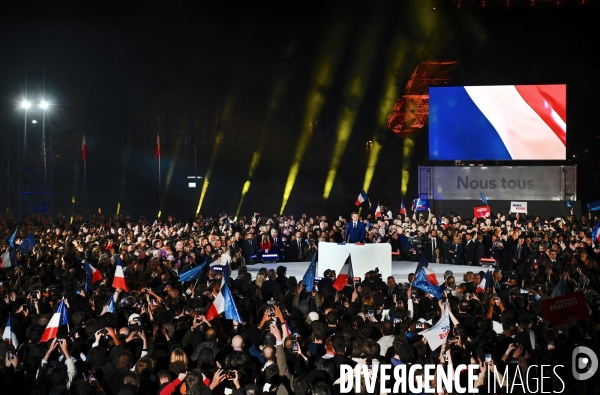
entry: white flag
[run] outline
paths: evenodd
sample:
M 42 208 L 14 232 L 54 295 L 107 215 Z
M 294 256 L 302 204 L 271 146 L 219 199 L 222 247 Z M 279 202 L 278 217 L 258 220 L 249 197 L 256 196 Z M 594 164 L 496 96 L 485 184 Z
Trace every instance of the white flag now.
M 424 331 L 417 333 L 425 337 L 432 351 L 436 350 L 439 347 L 445 342 L 450 331 L 450 320 L 448 311 L 449 307 L 448 305 L 444 310 L 444 314 L 440 320 L 432 327 Z

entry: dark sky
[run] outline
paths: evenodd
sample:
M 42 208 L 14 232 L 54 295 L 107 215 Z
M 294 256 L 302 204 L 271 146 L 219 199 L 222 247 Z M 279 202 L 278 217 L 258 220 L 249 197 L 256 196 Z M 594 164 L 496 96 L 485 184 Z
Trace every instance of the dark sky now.
M 18 133 L 22 133 L 22 116 L 16 108 L 27 87 L 29 97 L 36 102 L 44 91 L 53 104 L 46 123 L 53 136 L 54 213 L 83 212 L 84 185 L 80 146 L 84 131 L 88 142 L 87 194 L 89 211 L 101 206 L 104 212 L 113 212 L 121 201 L 126 212 L 155 215 L 158 209 L 187 217 L 195 213 L 199 192 L 186 188 L 185 176 L 194 174 L 194 151 L 183 144 L 193 129 L 197 146 L 197 173 L 204 176 L 212 162 L 211 178 L 202 211 L 210 215 L 223 210 L 234 215 L 255 150 L 263 153 L 241 211 L 247 213 L 257 209 L 265 213 L 279 211 L 288 174 L 304 121 L 308 94 L 321 59 L 338 59 L 327 88 L 322 88 L 326 97 L 318 117 L 287 207 L 292 212 L 346 213 L 362 187 L 367 161 L 364 144 L 378 132 L 385 140 L 369 195 L 395 209 L 399 206 L 403 140 L 381 126 L 378 116 L 397 40 L 403 41 L 405 56 L 394 72 L 400 93 L 417 64 L 425 60 L 459 60 L 455 85 L 568 83 L 568 155 L 577 155 L 581 173 L 589 180 L 598 159 L 583 158 L 583 149 L 596 146 L 599 77 L 597 6 L 498 9 L 455 8 L 452 1 L 413 0 L 380 2 L 336 1 L 268 2 L 84 2 L 4 2 L 0 7 L 0 116 L 4 163 L 0 165 L 0 180 L 6 187 L 0 195 L 0 204 L 16 209 Z M 323 188 L 335 142 L 340 108 L 354 107 L 355 123 L 329 201 L 322 200 Z M 416 147 L 412 156 L 408 200 L 416 194 L 416 166 L 427 163 L 426 132 L 415 132 Z M 163 203 L 159 201 L 157 163 L 153 153 L 159 116 L 161 120 Z M 361 99 L 347 99 L 346 92 L 357 69 L 363 73 Z M 594 185 L 580 183 L 580 195 Z M 123 190 L 123 156 L 125 161 L 125 186 Z

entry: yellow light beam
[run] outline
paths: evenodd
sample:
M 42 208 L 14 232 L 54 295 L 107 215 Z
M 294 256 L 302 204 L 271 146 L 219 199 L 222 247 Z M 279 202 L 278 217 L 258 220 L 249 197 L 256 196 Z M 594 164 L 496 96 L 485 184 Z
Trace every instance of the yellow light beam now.
M 406 195 L 409 180 L 410 176 L 410 160 L 413 152 L 414 146 L 414 141 L 412 137 L 405 137 L 404 141 L 403 152 L 402 172 L 401 187 L 401 192 L 402 196 Z
M 372 182 L 382 147 L 385 132 L 387 132 L 387 121 L 399 94 L 400 84 L 398 77 L 405 58 L 408 46 L 407 41 L 401 34 L 396 34 L 389 49 L 388 57 L 390 60 L 386 68 L 386 75 L 384 79 L 383 92 L 380 99 L 376 130 L 373 136 L 373 147 L 369 157 L 367 167 L 365 171 L 365 177 L 363 185 L 363 190 L 368 191 Z
M 199 214 L 204 200 L 209 183 L 209 179 L 211 174 L 211 171 L 219 151 L 220 146 L 225 134 L 222 128 L 223 122 L 227 119 L 233 108 L 235 100 L 235 91 L 229 95 L 224 109 L 217 122 L 216 126 L 217 134 L 215 138 L 215 145 L 213 149 L 211 159 L 208 166 L 206 174 L 203 181 L 203 185 L 197 208 L 196 212 L 196 216 Z
M 313 124 L 319 116 L 331 85 L 340 60 L 342 51 L 349 27 L 348 19 L 347 18 L 335 20 L 328 31 L 328 35 L 322 43 L 315 67 L 314 77 L 308 90 L 307 97 L 301 129 L 293 160 L 287 178 L 280 210 L 280 214 L 282 214 L 288 201 L 294 186 L 313 128 Z
M 337 128 L 336 141 L 331 158 L 331 162 L 324 187 L 323 198 L 328 199 L 330 195 L 336 176 L 349 140 L 351 136 L 354 124 L 367 87 L 373 65 L 378 53 L 381 33 L 381 23 L 379 23 L 379 14 L 378 10 L 373 10 L 370 15 L 369 21 L 364 32 L 360 36 L 358 44 L 352 60 L 349 62 L 352 66 L 343 96 L 344 100 L 344 104 L 340 109 Z

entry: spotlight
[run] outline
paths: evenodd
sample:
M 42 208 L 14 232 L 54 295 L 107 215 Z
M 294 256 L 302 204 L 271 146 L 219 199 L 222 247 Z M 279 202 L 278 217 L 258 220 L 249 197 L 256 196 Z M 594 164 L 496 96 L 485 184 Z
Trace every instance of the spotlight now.
M 37 120 L 33 119 L 35 120 L 32 120 L 32 124 L 37 124 Z
M 29 101 L 25 100 L 24 99 L 21 103 L 21 108 L 26 110 L 30 108 L 31 107 L 31 103 Z
M 40 103 L 40 108 L 45 110 L 46 109 L 49 107 L 49 103 L 44 100 L 43 99 Z

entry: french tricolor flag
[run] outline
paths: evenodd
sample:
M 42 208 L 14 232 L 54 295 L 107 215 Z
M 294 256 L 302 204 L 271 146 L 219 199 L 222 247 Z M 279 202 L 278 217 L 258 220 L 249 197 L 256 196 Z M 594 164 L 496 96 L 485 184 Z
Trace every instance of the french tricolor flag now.
M 351 257 L 349 253 L 349 255 L 345 262 L 336 279 L 333 284 L 333 288 L 340 292 L 343 290 L 346 285 L 354 285 L 354 277 Z
M 121 260 L 119 256 L 117 263 L 117 265 L 115 271 L 112 287 L 116 289 L 122 289 L 127 292 L 129 292 L 129 291 L 124 274 L 123 269 L 121 265 Z
M 377 219 L 382 216 L 381 211 L 381 210 L 379 202 L 378 203 L 375 213 L 375 218 Z
M 468 160 L 472 159 L 487 160 L 566 160 L 566 84 L 552 85 L 463 86 L 459 87 L 432 87 L 429 91 L 429 116 L 430 160 Z M 453 142 L 460 141 L 459 145 L 450 143 L 449 135 Z
M 368 197 L 365 191 L 363 189 L 358 196 L 357 201 L 356 199 L 355 204 L 357 207 L 364 202 L 368 200 Z
M 407 214 L 407 212 L 402 198 L 401 203 L 400 210 L 400 214 L 405 215 Z
M 16 335 L 12 330 L 12 326 L 11 315 L 9 312 L 8 317 L 8 318 L 3 334 L 2 339 L 6 341 L 16 349 L 17 349 L 19 345 L 17 339 Z
M 207 320 L 211 321 L 212 319 L 217 318 L 220 314 L 224 312 L 226 318 L 234 320 L 238 322 L 242 322 L 235 304 L 231 293 L 227 284 L 224 284 L 221 289 L 219 293 L 207 311 L 206 316 Z
M 52 317 L 43 333 L 39 343 L 47 342 L 48 340 L 55 339 L 60 327 L 68 324 L 67 308 L 64 300 L 62 300 L 59 305 L 57 310 Z
M 486 287 L 491 281 L 490 282 L 491 273 L 492 272 L 488 271 L 485 276 L 481 279 L 481 281 L 476 290 L 476 293 L 480 293 L 485 292 L 486 288 Z
M 95 268 L 86 261 L 85 263 L 86 279 L 86 291 L 89 292 L 92 290 L 93 286 L 97 281 L 101 281 L 102 279 L 102 275 L 100 271 Z

